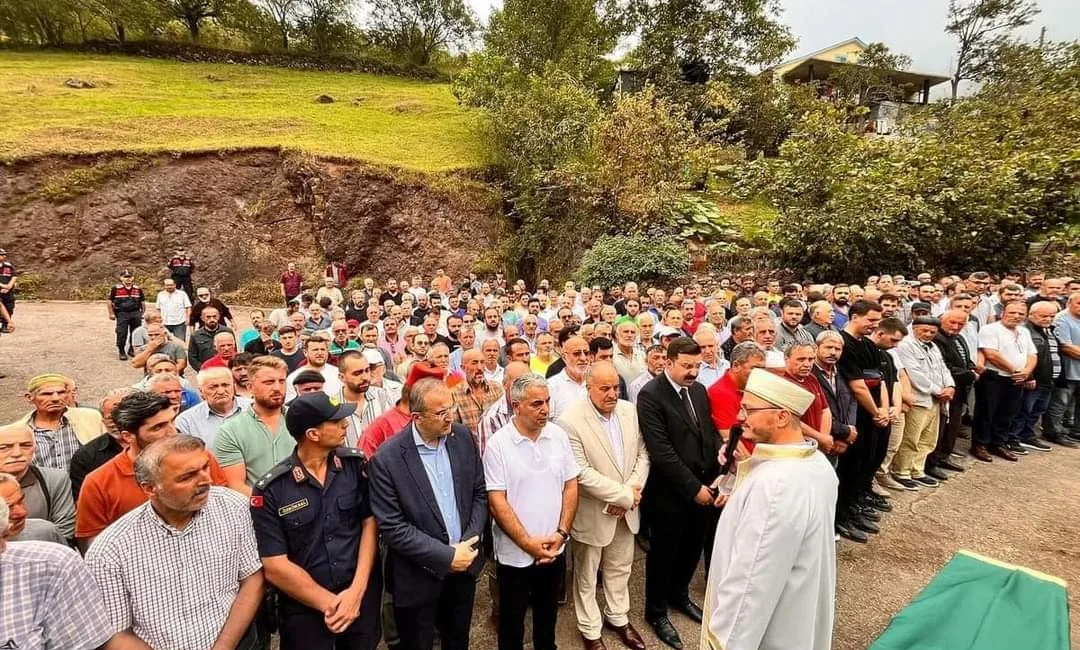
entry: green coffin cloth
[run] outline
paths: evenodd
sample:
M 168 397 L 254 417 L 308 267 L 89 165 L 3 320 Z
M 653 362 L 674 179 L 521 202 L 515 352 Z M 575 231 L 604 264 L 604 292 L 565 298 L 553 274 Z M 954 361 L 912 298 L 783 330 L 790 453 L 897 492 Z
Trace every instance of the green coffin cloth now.
M 1021 567 L 1011 565 L 966 551 L 960 551 L 912 601 L 894 617 L 887 629 L 874 641 L 871 650 L 1070 650 L 1070 635 L 1066 583 L 1059 578 Z

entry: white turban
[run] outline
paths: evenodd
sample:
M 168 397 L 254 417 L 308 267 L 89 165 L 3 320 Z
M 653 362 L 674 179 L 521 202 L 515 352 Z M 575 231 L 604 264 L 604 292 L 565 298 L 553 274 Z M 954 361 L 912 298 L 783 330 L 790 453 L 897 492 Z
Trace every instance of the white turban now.
M 797 385 L 766 370 L 760 369 L 752 369 L 744 391 L 761 399 L 795 414 L 800 417 L 813 402 L 815 398 L 813 394 Z

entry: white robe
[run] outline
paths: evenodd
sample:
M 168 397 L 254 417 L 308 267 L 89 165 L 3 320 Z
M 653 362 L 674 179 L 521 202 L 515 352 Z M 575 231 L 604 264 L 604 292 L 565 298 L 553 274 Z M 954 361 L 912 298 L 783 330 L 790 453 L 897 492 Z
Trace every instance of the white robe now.
M 836 569 L 834 520 L 838 481 L 834 470 L 812 442 L 795 445 L 757 445 L 751 457 L 739 464 L 737 484 L 719 520 L 707 583 L 701 650 L 827 650 L 831 649 Z

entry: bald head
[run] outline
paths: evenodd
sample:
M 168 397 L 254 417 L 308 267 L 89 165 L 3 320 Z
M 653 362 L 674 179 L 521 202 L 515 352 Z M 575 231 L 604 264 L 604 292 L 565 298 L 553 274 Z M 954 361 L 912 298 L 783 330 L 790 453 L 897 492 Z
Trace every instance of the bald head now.
M 608 418 L 613 414 L 619 400 L 619 377 L 614 365 L 610 362 L 604 361 L 595 363 L 589 367 L 585 374 L 586 387 L 590 400 L 599 413 Z

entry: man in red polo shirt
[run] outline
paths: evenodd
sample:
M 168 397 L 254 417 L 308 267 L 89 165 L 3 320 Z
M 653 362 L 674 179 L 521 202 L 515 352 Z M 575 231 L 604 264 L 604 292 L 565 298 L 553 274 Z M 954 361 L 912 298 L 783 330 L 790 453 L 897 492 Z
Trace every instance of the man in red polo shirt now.
M 303 287 L 303 276 L 297 271 L 295 263 L 289 262 L 287 266 L 287 270 L 282 275 L 280 279 L 282 294 L 286 307 L 291 300 L 297 297 L 302 293 Z
M 732 427 L 738 422 L 742 395 L 752 369 L 765 367 L 765 354 L 753 341 L 747 341 L 733 347 L 730 360 L 731 365 L 727 372 L 708 389 L 710 404 L 710 414 L 722 438 L 726 440 Z
M 148 500 L 148 496 L 134 476 L 134 462 L 140 451 L 155 441 L 177 434 L 172 421 L 176 414 L 168 397 L 148 392 L 136 391 L 123 397 L 113 410 L 112 419 L 119 432 L 119 436 L 126 449 L 87 476 L 80 491 L 76 511 L 75 536 L 78 544 L 84 552 L 93 540 L 113 522 Z M 226 477 L 215 459 L 211 455 L 211 479 L 215 485 L 227 486 Z
M 824 454 L 832 454 L 837 452 L 836 448 L 837 442 L 831 437 L 832 425 L 832 417 L 824 391 L 812 372 L 816 358 L 816 346 L 808 343 L 794 343 L 785 351 L 785 366 L 783 377 L 814 395 L 814 400 L 801 416 L 802 428 L 804 437 L 813 439 L 818 442 L 818 447 Z
M 235 335 L 229 331 L 218 332 L 214 337 L 213 343 L 216 354 L 202 363 L 200 369 L 218 367 L 229 368 L 229 364 L 237 354 L 237 346 Z

